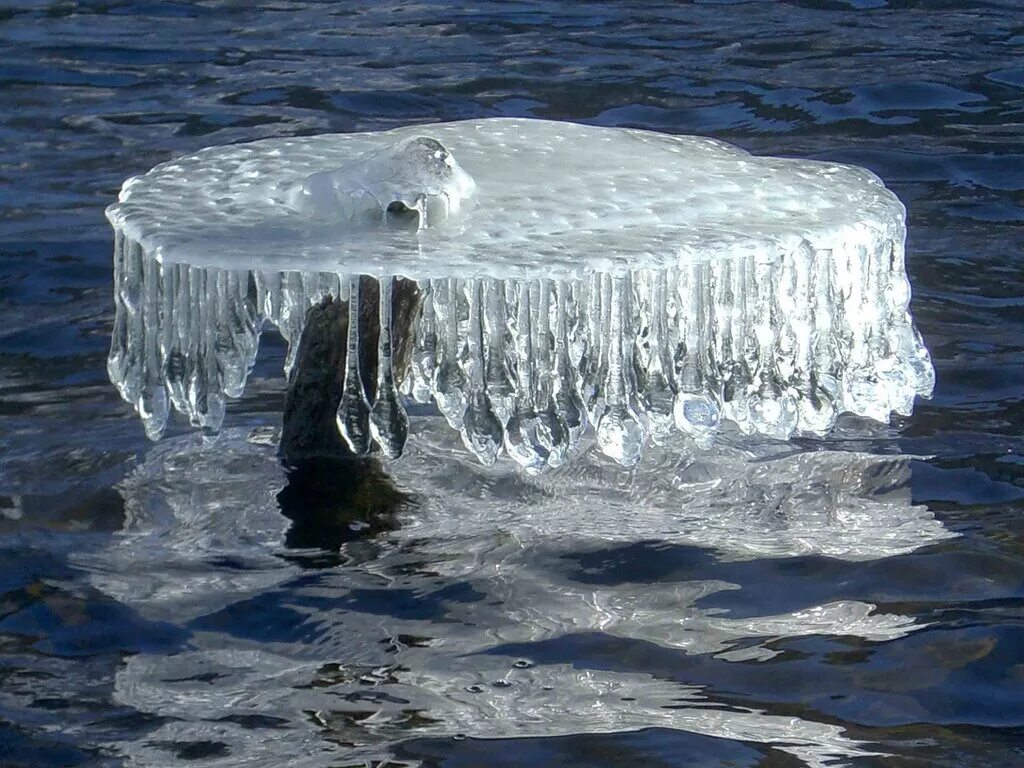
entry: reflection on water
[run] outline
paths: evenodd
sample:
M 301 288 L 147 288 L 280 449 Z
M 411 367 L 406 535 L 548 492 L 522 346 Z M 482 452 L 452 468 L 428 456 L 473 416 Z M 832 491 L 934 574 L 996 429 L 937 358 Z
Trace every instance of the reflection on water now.
M 711 596 L 742 587 L 723 578 L 722 565 L 763 557 L 824 556 L 861 562 L 905 552 L 952 536 L 929 511 L 909 501 L 907 458 L 827 451 L 795 452 L 777 445 L 730 447 L 692 456 L 671 445 L 634 470 L 623 470 L 591 449 L 569 476 L 526 477 L 508 460 L 482 468 L 437 418 L 420 418 L 413 426 L 420 437 L 409 456 L 392 466 L 352 465 L 353 480 L 332 508 L 330 500 L 304 491 L 305 478 L 286 478 L 265 435 L 229 430 L 214 447 L 188 437 L 163 442 L 119 487 L 126 508 L 123 530 L 107 546 L 70 556 L 92 585 L 151 620 L 191 630 L 190 645 L 177 654 L 139 653 L 125 660 L 114 678 L 114 700 L 158 719 L 147 740 L 121 744 L 134 765 L 173 765 L 197 743 L 207 743 L 209 764 L 296 765 L 325 766 L 386 759 L 409 736 L 517 737 L 612 732 L 658 727 L 773 745 L 814 765 L 875 751 L 832 724 L 724 703 L 702 685 L 634 669 L 633 650 L 605 665 L 559 658 L 558 644 L 591 639 L 736 663 L 770 663 L 779 637 L 830 635 L 880 642 L 905 636 L 924 626 L 912 617 L 856 600 L 832 600 L 743 616 L 704 605 Z M 647 546 L 667 552 L 718 552 L 705 560 L 707 577 L 609 578 L 609 570 L 583 564 Z M 309 516 L 318 524 L 298 535 Z

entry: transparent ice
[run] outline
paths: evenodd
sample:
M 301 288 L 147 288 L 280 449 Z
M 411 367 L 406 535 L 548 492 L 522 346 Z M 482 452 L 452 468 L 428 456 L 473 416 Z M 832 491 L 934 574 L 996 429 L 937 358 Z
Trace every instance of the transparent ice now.
M 824 435 L 844 412 L 884 422 L 894 413 L 909 415 L 916 396 L 930 396 L 935 379 L 930 359 L 908 312 L 910 289 L 904 265 L 904 209 L 894 195 L 864 169 L 825 163 L 758 157 L 713 140 L 540 121 L 480 120 L 361 134 L 267 141 L 206 151 L 165 164 L 126 182 L 118 202 L 107 211 L 116 233 L 114 261 L 116 317 L 108 370 L 123 397 L 136 408 L 152 438 L 161 436 L 172 408 L 209 435 L 221 429 L 227 400 L 242 394 L 265 322 L 273 323 L 290 344 L 285 369 L 291 369 L 309 308 L 329 295 L 347 302 L 353 318 L 360 313 L 359 275 L 370 274 L 380 281 L 377 387 L 371 403 L 359 382 L 359 324 L 350 322 L 344 394 L 338 408 L 338 429 L 354 453 L 402 454 L 409 431 L 403 396 L 433 402 L 470 451 L 486 466 L 506 454 L 532 473 L 559 466 L 589 433 L 604 454 L 626 467 L 637 463 L 647 448 L 681 432 L 696 447 L 707 448 L 724 429 L 785 440 L 795 434 Z M 393 328 L 390 303 L 398 276 L 417 282 L 420 302 L 412 325 Z M 408 369 L 397 370 L 393 350 L 397 338 L 410 338 L 413 352 Z
M 379 379 L 374 403 L 367 401 L 358 370 L 359 323 L 350 323 L 344 393 L 338 409 L 338 427 L 355 454 L 367 453 L 375 443 L 390 456 L 400 456 L 409 432 L 399 389 L 420 402 L 432 401 L 480 461 L 488 465 L 504 452 L 531 471 L 559 465 L 589 429 L 596 433 L 599 449 L 622 465 L 635 464 L 646 446 L 678 431 L 705 449 L 728 424 L 745 434 L 785 439 L 795 434 L 823 435 L 844 411 L 886 422 L 891 412 L 909 415 L 915 395 L 929 395 L 934 381 L 929 358 L 907 312 L 901 255 L 896 244 L 874 255 L 858 250 L 864 262 L 802 248 L 770 264 L 752 258 L 724 259 L 665 270 L 637 270 L 618 275 L 596 273 L 579 281 L 449 277 L 419 280 L 420 305 L 414 325 L 399 330 L 390 323 L 393 278 L 382 278 L 381 329 L 377 343 Z M 299 342 L 307 310 L 325 297 L 345 294 L 354 317 L 361 301 L 358 275 L 245 271 L 160 264 L 146 257 L 139 246 L 119 237 L 115 264 L 117 313 L 108 370 L 123 397 L 136 407 L 151 438 L 161 436 L 172 407 L 208 434 L 221 429 L 227 399 L 240 396 L 254 362 L 263 325 L 271 321 L 293 346 Z M 391 348 L 397 333 L 412 334 L 412 362 L 406 371 L 394 371 Z M 859 278 L 844 291 L 835 288 L 851 272 Z
M 434 139 L 414 135 L 339 169 L 314 173 L 298 182 L 283 187 L 284 204 L 301 215 L 331 221 L 341 219 L 353 226 L 388 223 L 389 214 L 415 211 L 417 228 L 437 225 L 459 210 L 474 188 L 474 180 L 461 169 L 446 148 Z

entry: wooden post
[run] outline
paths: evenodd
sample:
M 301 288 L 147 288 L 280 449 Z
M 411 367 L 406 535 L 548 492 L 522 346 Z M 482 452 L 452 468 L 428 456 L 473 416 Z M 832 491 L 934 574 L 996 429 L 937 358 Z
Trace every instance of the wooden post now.
M 305 532 L 294 545 L 334 548 L 352 536 L 350 522 L 364 522 L 366 535 L 396 527 L 395 513 L 410 500 L 395 487 L 374 456 L 355 457 L 337 431 L 336 412 L 341 398 L 346 356 L 348 304 L 330 295 L 308 310 L 288 386 L 279 454 L 288 471 L 288 485 L 277 495 L 283 514 L 294 521 L 293 532 Z M 415 321 L 422 299 L 417 283 L 401 277 L 395 283 L 393 316 L 396 380 L 403 381 L 409 369 Z M 379 333 L 379 285 L 375 279 L 363 276 L 360 285 L 360 363 L 364 386 L 372 403 L 377 373 L 377 341 Z

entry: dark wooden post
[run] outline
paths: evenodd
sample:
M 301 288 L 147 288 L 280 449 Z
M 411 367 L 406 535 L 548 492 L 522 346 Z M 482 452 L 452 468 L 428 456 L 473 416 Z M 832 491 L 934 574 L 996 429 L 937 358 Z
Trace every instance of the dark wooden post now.
M 395 487 L 374 456 L 354 457 L 338 432 L 335 416 L 341 398 L 347 346 L 348 304 L 330 295 L 308 310 L 288 386 L 279 453 L 288 471 L 288 485 L 277 495 L 283 514 L 296 522 L 288 539 L 293 546 L 333 548 L 353 537 L 350 522 L 364 522 L 363 536 L 396 527 L 395 513 L 410 500 Z M 393 309 L 396 379 L 402 382 L 409 369 L 415 321 L 422 297 L 416 282 L 399 277 L 395 285 Z M 361 277 L 360 361 L 365 389 L 372 403 L 377 373 L 377 343 L 379 332 L 379 287 L 375 278 Z

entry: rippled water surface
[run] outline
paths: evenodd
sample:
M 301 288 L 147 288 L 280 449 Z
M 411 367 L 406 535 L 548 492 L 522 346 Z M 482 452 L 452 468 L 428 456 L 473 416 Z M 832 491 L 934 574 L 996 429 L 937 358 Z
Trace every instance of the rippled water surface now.
M 11 2 L 0 15 L 0 766 L 797 766 L 1011 766 L 1024 764 L 1024 152 L 1024 11 L 1016 0 L 791 0 L 787 2 L 617 3 Z M 541 479 L 476 466 L 422 413 L 410 454 L 392 468 L 360 478 L 358 493 L 314 493 L 288 483 L 272 447 L 283 399 L 283 345 L 270 340 L 219 444 L 205 447 L 181 425 L 155 446 L 105 377 L 111 316 L 111 237 L 101 213 L 125 177 L 202 146 L 266 137 L 385 128 L 407 123 L 502 115 L 529 116 L 711 135 L 760 152 L 854 162 L 877 172 L 908 206 L 913 312 L 937 367 L 936 395 L 887 427 L 846 420 L 829 441 L 725 445 L 696 459 L 679 450 L 652 451 L 632 479 L 595 455 Z

